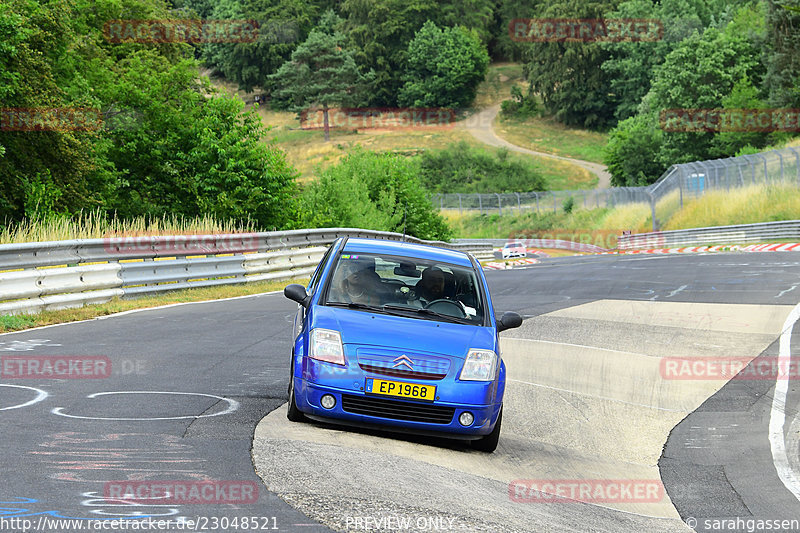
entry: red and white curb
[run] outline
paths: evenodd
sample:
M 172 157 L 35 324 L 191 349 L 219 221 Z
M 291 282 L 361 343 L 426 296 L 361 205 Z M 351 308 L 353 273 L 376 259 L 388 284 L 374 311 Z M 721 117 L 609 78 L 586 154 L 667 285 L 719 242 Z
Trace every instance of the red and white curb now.
M 534 264 L 539 263 L 539 259 L 529 258 L 523 258 L 516 260 L 507 262 L 490 262 L 483 265 L 483 269 L 497 270 L 514 268 L 512 267 L 516 266 Z

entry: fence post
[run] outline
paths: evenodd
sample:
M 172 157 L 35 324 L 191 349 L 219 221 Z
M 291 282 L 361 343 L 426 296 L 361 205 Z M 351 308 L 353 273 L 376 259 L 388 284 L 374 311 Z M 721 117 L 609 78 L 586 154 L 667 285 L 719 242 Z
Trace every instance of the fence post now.
M 497 197 L 498 201 L 498 205 L 499 215 L 502 215 L 502 207 L 501 198 L 499 194 L 498 193 L 494 193 Z
M 653 193 L 649 193 L 650 198 L 650 202 L 652 221 L 652 228 L 654 232 L 659 230 L 658 229 L 656 214 L 655 197 Z
M 458 196 L 459 204 L 459 213 L 461 216 L 462 212 L 462 196 L 459 192 L 457 195 Z
M 551 191 L 552 196 L 553 194 L 553 199 L 554 213 L 558 212 L 557 211 L 557 205 L 555 192 Z
M 782 154 L 778 151 L 777 150 L 775 151 L 779 158 L 780 162 L 780 180 L 782 184 L 784 180 L 784 165 L 783 158 Z
M 798 180 L 800 183 L 800 152 L 791 147 L 787 148 L 793 152 L 796 158 L 796 168 Z
M 482 203 L 482 197 L 481 193 L 478 193 L 479 206 L 480 214 L 483 214 Z
M 537 214 L 541 213 L 540 212 L 539 201 L 539 194 L 535 192 L 536 204 Z
M 518 204 L 518 215 L 522 214 L 521 213 L 521 202 L 520 195 L 519 193 L 515 193 L 517 198 Z

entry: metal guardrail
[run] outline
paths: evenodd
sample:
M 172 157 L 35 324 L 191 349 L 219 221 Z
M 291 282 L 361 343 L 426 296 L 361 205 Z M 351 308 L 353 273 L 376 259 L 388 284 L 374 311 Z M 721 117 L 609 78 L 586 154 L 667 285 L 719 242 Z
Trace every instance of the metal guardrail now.
M 770 222 L 750 224 L 689 229 L 626 235 L 618 237 L 618 249 L 623 250 L 628 250 L 650 248 L 670 248 L 684 246 L 697 246 L 711 244 L 738 244 L 779 240 L 800 242 L 800 220 L 792 221 Z
M 285 279 L 310 275 L 331 243 L 340 236 L 363 237 L 427 244 L 471 253 L 481 260 L 493 258 L 492 244 L 487 242 L 469 242 L 449 243 L 423 240 L 395 233 L 345 228 L 327 228 L 322 229 L 242 234 L 111 237 L 104 239 L 89 239 L 0 245 L 0 315 L 80 306 L 92 303 L 104 303 L 115 297 L 134 297 L 181 289 Z

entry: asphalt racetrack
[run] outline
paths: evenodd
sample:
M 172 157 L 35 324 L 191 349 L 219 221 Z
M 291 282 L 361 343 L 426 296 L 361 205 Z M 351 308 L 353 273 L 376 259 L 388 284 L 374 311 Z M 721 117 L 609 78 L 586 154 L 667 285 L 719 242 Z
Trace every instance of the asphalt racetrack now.
M 797 379 L 747 371 L 774 367 L 774 361 L 794 365 L 800 346 L 796 307 L 800 298 L 800 253 L 716 254 L 647 256 L 592 256 L 546 259 L 524 268 L 486 272 L 497 313 L 512 309 L 527 317 L 521 328 L 501 334 L 508 375 L 502 434 L 497 452 L 488 456 L 457 442 L 345 429 L 318 423 L 298 424 L 286 420 L 289 351 L 295 305 L 279 293 L 132 312 L 96 320 L 1 335 L 0 424 L 1 443 L 0 531 L 78 531 L 94 520 L 170 519 L 170 530 L 265 531 L 731 531 L 800 529 L 800 424 Z M 15 358 L 86 357 L 109 365 L 107 373 L 86 379 L 50 379 L 14 376 Z M 114 488 L 158 484 L 189 487 L 217 483 L 217 491 L 194 501 L 174 501 L 154 493 L 134 500 L 117 497 Z M 745 372 L 731 381 L 730 368 Z

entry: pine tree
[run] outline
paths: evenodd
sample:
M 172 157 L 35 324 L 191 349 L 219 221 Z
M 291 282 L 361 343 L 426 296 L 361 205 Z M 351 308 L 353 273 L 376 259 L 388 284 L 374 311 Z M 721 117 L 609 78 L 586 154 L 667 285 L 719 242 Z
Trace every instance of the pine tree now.
M 330 141 L 328 109 L 335 106 L 360 106 L 365 104 L 370 86 L 374 78 L 373 71 L 363 75 L 357 66 L 352 52 L 344 48 L 345 37 L 337 28 L 342 20 L 329 10 L 322 18 L 318 27 L 311 31 L 307 39 L 292 53 L 291 60 L 284 63 L 276 73 L 270 76 L 276 87 L 272 94 L 273 98 L 286 103 L 289 109 L 300 112 L 311 107 L 321 106 L 323 113 L 325 140 Z

